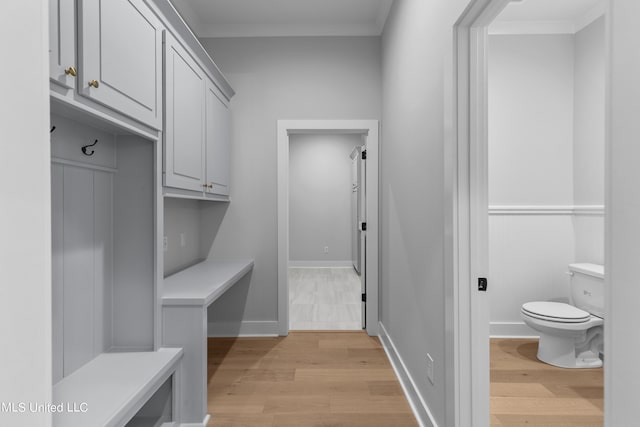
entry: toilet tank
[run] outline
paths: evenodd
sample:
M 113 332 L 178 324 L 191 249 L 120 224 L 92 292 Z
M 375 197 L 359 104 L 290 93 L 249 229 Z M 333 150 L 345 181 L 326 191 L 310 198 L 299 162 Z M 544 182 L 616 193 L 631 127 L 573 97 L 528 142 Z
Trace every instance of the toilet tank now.
M 604 318 L 604 266 L 595 264 L 585 263 L 569 264 L 571 296 L 573 305 L 598 317 Z

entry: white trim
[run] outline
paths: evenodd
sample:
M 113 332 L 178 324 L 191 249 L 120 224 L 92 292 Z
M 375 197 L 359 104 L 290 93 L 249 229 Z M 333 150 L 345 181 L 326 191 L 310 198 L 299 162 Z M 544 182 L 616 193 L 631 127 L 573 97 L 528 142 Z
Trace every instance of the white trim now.
M 231 24 L 201 25 L 197 22 L 194 26 L 194 29 L 199 38 L 219 38 L 266 37 L 290 37 L 359 36 L 380 36 L 380 31 L 378 22 L 345 25 L 338 23 L 332 25 L 301 23 L 294 22 L 276 26 L 269 24 L 258 24 L 254 23 L 242 24 Z
M 210 322 L 207 326 L 207 337 L 260 337 L 264 336 L 271 337 L 279 336 L 278 329 L 278 321 L 243 321 L 233 322 Z
M 489 211 L 489 215 L 604 215 L 604 205 L 549 205 L 545 206 L 523 205 L 490 205 L 488 209 Z
M 338 260 L 332 261 L 289 261 L 289 268 L 353 268 L 353 261 L 349 260 L 344 261 Z
M 585 28 L 597 19 L 605 14 L 606 8 L 606 1 L 601 1 L 582 15 L 572 20 L 558 21 L 498 21 L 491 24 L 489 30 L 489 35 L 538 35 L 561 34 L 574 34 Z
M 114 174 L 118 172 L 118 169 L 104 166 L 86 163 L 81 162 L 72 160 L 65 159 L 52 156 L 51 159 L 51 163 L 56 164 L 75 167 L 92 170 L 104 172 Z
M 490 338 L 539 338 L 539 335 L 534 330 L 530 328 L 523 322 L 490 322 Z
M 379 339 L 385 352 L 400 383 L 404 393 L 418 422 L 421 427 L 438 427 L 438 426 L 426 402 L 422 397 L 410 373 L 381 321 L 379 327 Z
M 487 27 L 510 1 L 508 0 L 472 0 L 454 25 L 453 77 L 454 81 L 452 150 L 446 153 L 451 157 L 444 160 L 452 167 L 450 180 L 446 180 L 445 194 L 451 194 L 449 219 L 445 225 L 445 231 L 451 226 L 451 232 L 445 234 L 451 241 L 449 250 L 445 254 L 444 264 L 447 268 L 445 286 L 452 289 L 452 305 L 446 312 L 446 321 L 451 327 L 451 333 L 447 335 L 447 347 L 452 346 L 454 368 L 453 379 L 447 380 L 453 384 L 451 395 L 446 397 L 454 400 L 454 407 L 447 410 L 453 412 L 451 425 L 457 427 L 489 427 L 489 302 L 487 293 L 477 291 L 476 278 L 485 276 L 488 269 L 487 249 L 488 237 L 487 158 L 486 154 L 487 136 L 487 59 L 486 55 Z
M 206 427 L 209 422 L 211 415 L 209 414 L 207 414 L 204 419 L 202 423 L 183 423 L 179 424 L 179 427 Z
M 576 31 L 576 26 L 574 22 L 570 21 L 500 21 L 492 24 L 489 28 L 489 35 L 540 35 L 563 34 L 574 34 Z
M 277 160 L 278 201 L 277 221 L 278 227 L 278 312 L 279 334 L 283 336 L 289 335 L 289 308 L 288 285 L 289 245 L 289 135 L 301 133 L 354 133 L 366 136 L 367 158 L 366 195 L 367 213 L 366 250 L 368 255 L 366 264 L 367 300 L 366 321 L 368 334 L 374 336 L 378 334 L 378 277 L 379 253 L 378 249 L 379 229 L 378 177 L 379 161 L 379 122 L 375 120 L 277 120 Z

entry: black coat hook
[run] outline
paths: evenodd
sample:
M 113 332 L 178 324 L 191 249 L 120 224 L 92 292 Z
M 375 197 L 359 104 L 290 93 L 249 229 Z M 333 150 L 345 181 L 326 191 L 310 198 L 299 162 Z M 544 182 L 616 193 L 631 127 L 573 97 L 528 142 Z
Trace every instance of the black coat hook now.
M 50 130 L 50 133 L 53 133 L 56 128 L 56 126 L 52 126 Z
M 91 150 L 89 153 L 87 148 L 95 146 L 98 142 L 98 139 L 96 139 L 94 143 L 81 147 L 83 154 L 88 155 L 86 156 L 91 156 L 94 154 L 95 150 Z

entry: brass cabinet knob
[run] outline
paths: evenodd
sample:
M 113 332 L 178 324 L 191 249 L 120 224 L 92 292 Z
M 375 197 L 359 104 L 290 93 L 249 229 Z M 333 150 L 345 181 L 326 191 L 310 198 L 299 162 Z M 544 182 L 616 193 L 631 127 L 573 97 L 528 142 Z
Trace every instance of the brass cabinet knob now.
M 212 189 L 213 189 L 213 184 L 209 184 L 208 183 L 207 188 Z
M 74 77 L 78 76 L 77 75 L 77 70 L 72 66 L 71 66 L 64 70 L 65 74 L 70 75 Z
M 99 82 L 96 80 L 92 80 L 87 84 L 91 87 L 98 88 L 99 86 Z

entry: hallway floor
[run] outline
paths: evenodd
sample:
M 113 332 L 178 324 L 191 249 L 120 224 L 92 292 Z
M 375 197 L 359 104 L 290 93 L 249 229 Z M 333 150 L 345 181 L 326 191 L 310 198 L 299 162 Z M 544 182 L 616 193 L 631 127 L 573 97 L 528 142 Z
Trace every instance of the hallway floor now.
M 305 427 L 309 426 L 356 427 L 413 427 L 418 425 L 401 387 L 378 339 L 359 332 L 292 332 L 288 337 L 264 338 L 209 338 L 208 345 L 208 413 L 212 415 L 208 427 Z
M 360 278 L 352 267 L 347 268 L 289 268 L 289 322 L 291 330 L 362 330 L 361 284 Z
M 491 402 L 491 427 L 602 427 L 604 410 L 603 391 L 603 369 L 565 369 L 552 366 L 536 360 L 537 340 L 525 339 L 491 339 Z

